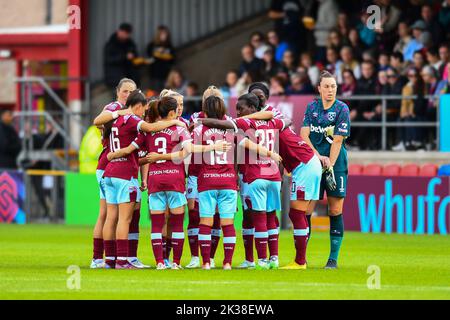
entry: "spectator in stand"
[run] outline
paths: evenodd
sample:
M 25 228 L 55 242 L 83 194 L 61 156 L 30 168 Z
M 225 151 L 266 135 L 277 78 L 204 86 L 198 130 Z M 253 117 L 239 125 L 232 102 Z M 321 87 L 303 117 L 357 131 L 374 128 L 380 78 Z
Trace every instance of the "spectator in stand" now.
M 426 99 L 424 98 L 425 88 L 424 82 L 418 71 L 414 68 L 410 68 L 407 73 L 409 82 L 403 87 L 402 94 L 403 98 L 401 103 L 400 116 L 400 122 L 409 122 L 420 121 L 423 117 L 426 111 L 427 103 Z M 416 150 L 422 146 L 421 139 L 421 129 L 416 127 L 398 127 L 400 142 L 391 149 L 395 151 Z M 413 95 L 419 96 L 415 99 L 407 98 Z
M 361 77 L 357 82 L 356 95 L 376 95 L 377 80 L 375 71 L 376 71 L 374 63 L 370 61 L 364 61 L 361 66 Z M 364 150 L 369 149 L 376 149 L 376 142 L 380 140 L 379 137 L 375 136 L 377 129 L 363 127 L 359 127 L 355 136 L 356 139 L 360 148 Z M 377 102 L 373 100 L 361 100 L 357 105 L 357 113 L 356 118 L 359 121 L 374 121 L 377 114 L 376 113 Z
M 304 9 L 299 0 L 272 0 L 269 12 L 269 18 L 274 21 L 274 28 L 280 36 L 281 40 L 288 43 L 290 50 L 294 51 L 297 55 L 301 50 L 299 44 L 305 41 L 305 28 L 300 22 L 304 13 Z
M 448 31 L 450 28 L 450 0 L 444 0 L 441 8 L 439 12 L 439 21 L 443 28 L 443 29 Z
M 340 55 L 342 63 L 341 62 L 340 67 L 337 71 L 337 78 L 338 84 L 342 84 L 343 83 L 342 72 L 344 69 L 351 69 L 358 80 L 361 76 L 361 71 L 360 66 L 358 62 L 353 56 L 352 48 L 349 46 L 343 46 L 340 52 Z
M 421 75 L 424 81 L 426 88 L 426 93 L 424 94 L 434 96 L 426 101 L 428 101 L 425 116 L 425 121 L 436 122 L 437 118 L 437 110 L 438 100 L 437 96 L 439 95 L 438 86 L 439 82 L 438 75 L 438 71 L 431 66 L 425 66 L 422 70 Z M 428 141 L 428 145 L 427 149 L 430 150 L 432 145 L 437 137 L 435 137 L 436 129 L 432 127 L 430 128 L 424 128 L 427 132 Z
M 417 20 L 412 26 L 411 24 L 411 28 L 413 32 L 413 37 L 409 43 L 408 43 L 404 49 L 403 53 L 405 61 L 412 61 L 413 59 L 414 52 L 418 51 L 416 50 L 420 50 L 424 47 L 423 40 L 423 35 L 425 31 L 426 26 L 424 21 L 422 20 Z
M 133 60 L 138 56 L 137 47 L 131 36 L 134 27 L 127 23 L 122 23 L 117 31 L 111 35 L 104 47 L 104 82 L 111 89 L 111 94 L 115 94 L 117 83 L 124 78 L 129 78 L 133 80 L 137 83 L 139 83 L 139 76 L 133 64 Z
M 423 55 L 422 51 L 416 51 L 413 56 L 413 67 L 418 70 L 422 70 L 422 69 L 425 65 L 426 61 L 425 60 L 424 53 Z
M 378 70 L 380 70 L 384 71 L 388 69 L 390 65 L 389 64 L 390 60 L 389 55 L 386 51 L 383 51 L 379 54 L 378 59 Z
M 340 68 L 340 64 L 341 66 L 342 62 L 340 59 L 339 61 L 339 56 L 337 50 L 333 48 L 328 48 L 326 52 L 326 56 L 328 64 L 326 65 L 326 69 L 331 73 L 336 76 L 337 73 Z
M 400 52 L 396 51 L 392 53 L 390 57 L 390 66 L 396 70 L 397 74 L 403 77 L 406 73 L 405 62 L 404 64 L 403 54 Z
M 275 56 L 275 60 L 279 63 L 281 63 L 285 50 L 289 50 L 289 46 L 287 42 L 280 42 L 279 35 L 273 30 L 272 30 L 267 33 L 268 43 L 274 48 Z
M 200 95 L 199 88 L 198 84 L 194 82 L 189 82 L 187 85 L 186 89 L 186 93 L 182 117 L 185 119 L 190 119 L 191 115 L 194 113 L 199 112 L 202 110 L 202 106 L 201 101 L 195 100 L 191 100 L 188 98 L 196 97 Z
M 412 39 L 411 32 L 409 27 L 407 23 L 403 21 L 399 23 L 397 29 L 397 33 L 399 38 L 397 42 L 395 44 L 393 50 L 395 52 L 400 52 L 403 54 L 408 46 Z
M 435 15 L 430 4 L 424 4 L 421 9 L 421 17 L 425 23 L 425 29 L 431 36 L 433 44 L 439 44 L 444 40 L 443 35 L 443 31 L 441 26 L 439 23 L 438 19 Z
M 306 70 L 303 70 L 303 72 L 297 72 L 292 74 L 290 78 L 291 85 L 286 89 L 286 95 L 299 95 L 314 94 L 314 89 L 310 82 L 310 80 L 307 75 Z
M 168 89 L 175 91 L 184 96 L 186 95 L 187 86 L 188 82 L 184 79 L 183 75 L 180 70 L 176 69 L 174 69 L 170 71 L 166 81 L 165 88 Z
M 381 95 L 383 91 L 385 91 L 388 85 L 388 81 L 387 74 L 386 70 L 379 70 L 378 73 L 378 80 L 376 89 L 376 93 L 377 95 Z
M 344 39 L 348 38 L 350 27 L 348 15 L 344 12 L 340 12 L 338 15 L 337 24 L 337 29 L 339 34 L 342 39 Z
M 439 53 L 440 61 L 442 62 L 440 67 L 439 69 L 439 73 L 440 79 L 444 79 L 444 75 L 447 62 L 450 61 L 449 48 L 447 44 L 441 44 L 439 48 Z
M 341 86 L 337 87 L 339 88 L 339 94 L 343 96 L 344 97 L 350 97 L 354 95 L 356 91 L 357 81 L 351 69 L 344 69 L 342 73 L 343 82 Z M 350 113 L 351 120 L 355 119 L 356 114 L 356 110 L 352 109 Z M 353 115 L 353 119 L 352 118 L 352 113 Z
M 265 81 L 269 81 L 271 77 L 272 77 L 278 74 L 278 72 L 282 71 L 283 69 L 281 65 L 275 60 L 273 49 L 269 47 L 264 54 L 263 59 L 265 65 L 264 72 L 264 77 Z
M 362 54 L 363 51 L 365 47 L 364 45 L 361 41 L 357 29 L 353 28 L 349 30 L 348 41 L 349 39 L 349 44 L 352 48 L 355 58 L 359 61 L 361 60 Z
M 426 59 L 429 65 L 433 67 L 438 73 L 437 72 L 439 78 L 439 72 L 440 68 L 443 64 L 443 62 L 439 59 L 439 55 L 437 47 L 432 47 L 428 49 L 426 53 Z
M 388 34 L 395 30 L 401 15 L 401 11 L 394 5 L 392 5 L 391 0 L 377 0 L 373 2 L 381 8 L 381 26 L 382 33 Z
M 357 29 L 359 33 L 359 37 L 366 47 L 372 47 L 375 45 L 376 39 L 376 34 L 373 28 L 369 28 L 368 25 L 369 14 L 368 14 L 365 9 L 361 14 L 361 22 L 357 25 Z
M 289 76 L 296 72 L 297 66 L 295 59 L 294 52 L 290 50 L 287 50 L 284 54 L 282 63 L 281 65 L 283 69 Z
M 175 51 L 172 44 L 170 32 L 166 26 L 158 26 L 154 39 L 147 45 L 146 52 L 151 61 L 150 70 L 150 84 L 151 88 L 157 91 L 161 91 L 164 87 L 165 82 L 175 62 Z
M 284 96 L 285 94 L 285 83 L 283 78 L 278 76 L 277 76 L 270 78 L 270 96 Z
M 334 0 L 324 0 L 320 2 L 317 13 L 317 17 L 314 29 L 315 42 L 317 51 L 316 52 L 316 60 L 324 62 L 326 57 L 326 48 L 329 34 L 332 29 L 336 27 L 337 23 L 337 18 L 339 10 L 337 5 Z
M 252 71 L 248 71 L 243 74 L 239 79 L 236 85 L 238 96 L 240 96 L 246 93 L 248 93 L 248 89 L 251 84 L 262 80 L 259 72 Z
M 302 53 L 300 57 L 300 66 L 304 67 L 307 70 L 308 76 L 311 81 L 312 86 L 315 87 L 317 86 L 320 74 L 320 72 L 319 68 L 315 65 L 313 63 L 311 55 L 308 53 Z
M 243 47 L 241 52 L 242 56 L 242 61 L 240 65 L 239 72 L 240 76 L 247 72 L 258 72 L 262 74 L 264 68 L 264 64 L 263 60 L 257 58 L 255 55 L 253 46 L 249 44 L 248 44 Z
M 8 169 L 12 170 L 17 169 L 17 158 L 21 150 L 21 142 L 19 137 L 15 129 L 12 125 L 13 121 L 13 115 L 11 110 L 1 110 L 0 113 L 0 169 Z
M 436 90 L 437 94 L 446 94 L 450 93 L 450 78 L 448 75 L 450 71 L 450 61 L 446 64 L 445 65 L 444 72 L 446 75 L 447 76 L 443 77 L 443 80 L 439 81 L 438 86 L 438 87 Z
M 239 75 L 237 70 L 231 70 L 227 72 L 225 84 L 221 89 L 223 95 L 225 100 L 227 100 L 227 98 L 235 98 L 239 97 L 237 84 L 239 79 Z
M 255 57 L 259 59 L 263 59 L 263 56 L 266 50 L 270 48 L 267 44 L 265 40 L 264 36 L 261 32 L 257 31 L 253 32 L 250 38 L 250 43 L 254 48 Z
M 386 71 L 387 79 L 388 81 L 386 86 L 383 86 L 381 93 L 383 95 L 396 95 L 400 96 L 402 94 L 402 90 L 406 80 L 402 79 L 396 69 L 389 67 Z M 386 115 L 387 121 L 397 121 L 399 117 L 400 112 L 401 100 L 386 100 Z M 387 128 L 387 141 L 389 149 L 395 142 L 396 129 Z
M 407 1 L 396 1 L 399 5 L 401 12 L 401 21 L 405 21 L 409 24 L 410 24 L 419 19 L 420 19 L 421 9 L 422 6 L 425 1 L 423 0 L 411 0 Z
M 344 42 L 339 32 L 335 29 L 334 29 L 330 31 L 327 43 L 327 47 L 332 47 L 339 51 L 340 51 L 344 44 Z

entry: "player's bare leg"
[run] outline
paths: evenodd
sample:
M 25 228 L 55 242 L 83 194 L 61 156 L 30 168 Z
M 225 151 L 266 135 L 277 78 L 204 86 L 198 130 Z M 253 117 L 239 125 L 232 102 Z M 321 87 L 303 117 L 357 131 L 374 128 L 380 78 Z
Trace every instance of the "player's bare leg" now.
M 170 228 L 171 240 L 171 246 L 173 249 L 173 261 L 170 269 L 176 269 L 174 270 L 182 269 L 181 264 L 181 260 L 183 249 L 184 241 L 185 237 L 183 227 L 184 220 L 185 206 L 183 206 L 176 208 L 170 210 L 170 214 L 168 224 L 168 232 Z
M 224 253 L 223 270 L 232 270 L 232 260 L 235 248 L 236 240 L 236 232 L 234 226 L 234 219 L 227 219 L 223 218 L 225 219 L 220 219 L 220 223 L 223 231 L 223 239 Z
M 118 220 L 116 234 L 116 242 L 117 250 L 116 248 L 117 256 L 116 269 L 131 268 L 135 268 L 130 264 L 128 262 L 128 247 L 129 249 L 128 241 L 129 243 L 128 237 L 130 224 L 133 216 L 133 212 L 135 207 L 135 202 L 130 202 L 128 203 L 121 203 L 118 205 L 119 209 Z
M 325 267 L 327 269 L 336 269 L 338 257 L 344 234 L 344 228 L 342 212 L 343 213 L 344 198 L 332 197 L 328 197 L 328 213 L 330 220 L 330 253 L 328 261 Z
M 290 211 L 289 216 L 293 225 L 294 241 L 296 253 L 295 261 L 280 269 L 306 269 L 306 254 L 308 234 L 308 222 L 306 217 L 306 213 L 309 207 L 311 201 L 303 200 L 296 200 L 290 202 Z
M 95 268 L 103 268 L 104 262 L 104 247 L 103 232 L 103 228 L 105 223 L 107 210 L 106 200 L 102 199 L 101 198 L 100 203 L 99 214 L 94 228 L 93 235 L 93 257 L 90 268 L 94 269 Z
M 103 228 L 103 236 L 105 252 L 105 268 L 115 268 L 116 258 L 116 233 L 118 218 L 118 206 L 115 204 L 107 204 L 107 213 L 105 221 Z
M 308 207 L 306 211 L 306 216 L 308 224 L 308 236 L 307 240 L 309 243 L 309 241 L 311 237 L 312 229 L 311 218 L 316 206 L 317 202 L 316 200 L 312 200 L 311 202 L 310 200 Z

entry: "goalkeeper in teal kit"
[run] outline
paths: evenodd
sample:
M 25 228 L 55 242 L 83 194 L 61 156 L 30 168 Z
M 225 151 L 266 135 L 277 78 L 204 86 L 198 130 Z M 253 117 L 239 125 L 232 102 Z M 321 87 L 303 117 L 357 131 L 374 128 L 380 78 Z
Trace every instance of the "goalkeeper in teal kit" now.
M 320 98 L 308 104 L 305 114 L 303 126 L 301 130 L 301 136 L 313 149 L 321 161 L 323 166 L 323 174 L 321 182 L 320 199 L 322 199 L 325 191 L 327 192 L 328 213 L 330 220 L 330 254 L 325 268 L 329 269 L 333 269 L 337 268 L 337 261 L 344 233 L 343 216 L 343 205 L 347 187 L 348 167 L 347 152 L 344 141 L 350 134 L 350 122 L 349 109 L 347 105 L 341 101 L 336 100 L 337 85 L 334 76 L 327 71 L 323 71 L 320 77 L 318 88 L 320 94 Z M 317 202 L 312 200 L 307 212 L 310 234 L 311 232 L 311 222 L 310 218 Z

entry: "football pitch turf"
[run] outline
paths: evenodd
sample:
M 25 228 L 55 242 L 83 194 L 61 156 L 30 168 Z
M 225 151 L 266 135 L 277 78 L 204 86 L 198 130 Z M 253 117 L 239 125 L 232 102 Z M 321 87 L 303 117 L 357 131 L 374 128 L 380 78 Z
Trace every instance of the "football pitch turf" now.
M 220 269 L 207 271 L 197 270 L 92 270 L 88 268 L 92 253 L 91 227 L 72 227 L 56 225 L 0 225 L 0 299 L 215 299 L 409 299 L 450 299 L 450 238 L 444 235 L 422 236 L 371 234 L 346 232 L 341 251 L 338 270 L 323 270 L 329 252 L 329 239 L 327 232 L 313 232 L 308 249 L 308 270 L 238 270 L 224 271 Z M 294 255 L 292 235 L 289 231 L 283 231 L 280 236 L 280 266 L 289 263 Z M 139 255 L 143 262 L 155 266 L 149 240 L 149 228 L 141 228 Z M 80 267 L 80 290 L 71 290 L 66 287 L 70 275 L 67 271 L 72 264 Z M 373 273 L 368 273 L 368 266 L 375 266 L 379 268 L 380 289 L 369 289 L 367 282 Z M 243 261 L 242 240 L 238 234 L 233 266 Z M 182 264 L 187 264 L 190 258 L 188 245 L 186 240 Z M 223 248 L 221 241 L 216 258 L 216 265 L 221 266 Z

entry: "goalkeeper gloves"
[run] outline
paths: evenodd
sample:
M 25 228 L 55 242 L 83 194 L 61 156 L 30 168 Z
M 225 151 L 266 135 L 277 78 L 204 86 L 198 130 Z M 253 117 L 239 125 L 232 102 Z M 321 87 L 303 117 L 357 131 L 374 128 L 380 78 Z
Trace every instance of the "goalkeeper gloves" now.
M 337 184 L 335 178 L 334 171 L 332 166 L 331 166 L 327 168 L 324 168 L 325 180 L 326 185 L 328 190 L 333 191 L 335 191 L 337 187 Z

